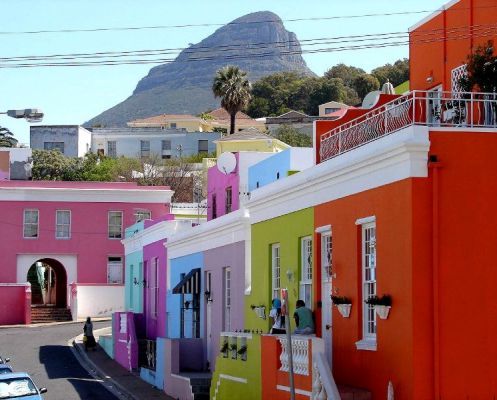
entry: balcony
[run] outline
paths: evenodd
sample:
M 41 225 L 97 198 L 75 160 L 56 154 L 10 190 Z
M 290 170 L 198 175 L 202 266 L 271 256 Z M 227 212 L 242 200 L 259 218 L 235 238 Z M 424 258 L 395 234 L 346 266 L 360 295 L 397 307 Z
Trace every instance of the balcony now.
M 423 125 L 431 127 L 460 128 L 497 128 L 497 93 L 458 93 L 435 91 L 414 91 L 406 95 L 401 96 L 368 112 L 325 133 L 320 138 L 320 158 L 322 162 L 412 125 Z

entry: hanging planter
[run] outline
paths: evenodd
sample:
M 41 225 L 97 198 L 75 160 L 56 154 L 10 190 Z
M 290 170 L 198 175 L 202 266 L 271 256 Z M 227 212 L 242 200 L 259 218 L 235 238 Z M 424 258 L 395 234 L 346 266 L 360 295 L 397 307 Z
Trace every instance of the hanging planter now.
M 331 298 L 333 302 L 333 303 L 337 308 L 340 314 L 345 318 L 349 318 L 351 310 L 351 301 L 349 298 L 342 296 L 336 296 L 332 295 Z
M 368 304 L 374 306 L 376 312 L 380 319 L 387 319 L 391 308 L 392 302 L 391 295 L 385 294 L 380 297 L 376 295 L 372 296 L 364 301 Z

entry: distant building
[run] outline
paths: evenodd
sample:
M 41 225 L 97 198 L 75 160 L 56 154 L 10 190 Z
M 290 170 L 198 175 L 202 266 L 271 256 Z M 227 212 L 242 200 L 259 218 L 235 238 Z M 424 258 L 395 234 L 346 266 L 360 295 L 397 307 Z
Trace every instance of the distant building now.
M 0 148 L 0 180 L 27 180 L 31 178 L 32 148 Z
M 117 157 L 124 156 L 129 157 L 146 158 L 154 155 L 159 155 L 162 159 L 199 154 L 207 154 L 215 151 L 215 140 L 220 138 L 220 133 L 214 132 L 196 132 L 192 133 L 182 132 L 174 129 L 148 128 L 136 128 L 125 127 L 121 128 L 94 128 L 92 138 L 92 151 L 111 157 Z
M 88 130 L 78 125 L 39 125 L 30 127 L 30 146 L 32 149 L 45 150 L 58 150 L 63 154 L 69 157 L 83 157 L 91 148 L 91 132 Z
M 337 118 L 343 115 L 350 106 L 346 105 L 346 104 L 334 101 L 332 101 L 319 105 L 319 115 L 320 117 L 324 117 L 328 116 Z
M 250 151 L 267 152 L 278 152 L 290 147 L 290 146 L 277 139 L 262 132 L 255 128 L 248 128 L 230 135 L 225 136 L 216 140 L 215 139 L 216 149 L 216 153 L 219 155 L 225 152 Z

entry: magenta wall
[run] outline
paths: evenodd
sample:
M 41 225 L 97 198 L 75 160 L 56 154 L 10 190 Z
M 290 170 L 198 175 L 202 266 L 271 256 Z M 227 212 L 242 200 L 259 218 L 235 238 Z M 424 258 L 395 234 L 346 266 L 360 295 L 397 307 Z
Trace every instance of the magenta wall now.
M 30 313 L 31 311 L 31 299 L 30 292 L 26 293 L 26 286 L 6 286 L 0 285 L 0 325 L 27 324 L 31 322 L 31 317 Z
M 108 239 L 108 211 L 123 211 L 123 236 L 125 227 L 135 223 L 134 214 L 135 209 L 144 209 L 151 210 L 153 215 L 161 215 L 169 212 L 169 207 L 162 204 L 125 203 L 59 202 L 18 201 L 14 202 L 1 202 L 0 221 L 0 229 L 2 236 L 0 243 L 0 254 L 2 254 L 2 268 L 0 268 L 0 282 L 16 282 L 16 255 L 34 253 L 73 254 L 78 255 L 78 283 L 107 283 L 107 259 L 108 255 L 123 256 L 123 247 L 119 239 Z M 28 208 L 39 210 L 39 237 L 35 239 L 23 239 L 23 210 Z M 71 240 L 55 240 L 55 220 L 56 210 L 71 210 Z
M 204 288 L 206 283 L 205 278 L 207 272 L 211 271 L 211 296 L 213 300 L 211 304 L 212 315 L 211 324 L 212 328 L 211 333 L 211 339 L 207 338 L 206 345 L 211 348 L 209 361 L 211 370 L 214 370 L 216 357 L 219 351 L 219 341 L 220 333 L 223 329 L 223 268 L 227 267 L 231 267 L 232 308 L 231 317 L 231 331 L 239 330 L 243 330 L 244 326 L 245 254 L 245 242 L 238 242 L 236 243 L 205 251 L 204 254 Z M 204 312 L 205 317 L 208 312 Z M 206 328 L 207 323 L 203 326 Z M 203 337 L 207 337 L 206 333 Z
M 134 369 L 138 367 L 138 343 L 135 330 L 134 316 L 132 312 L 115 312 L 113 319 L 113 324 L 112 328 L 114 341 L 114 358 L 119 364 L 128 370 Z M 121 332 L 121 315 L 123 315 L 126 320 L 126 332 Z
M 212 208 L 213 203 L 212 198 L 214 194 L 216 195 L 217 213 L 217 218 L 225 214 L 225 191 L 227 187 L 232 186 L 232 211 L 239 209 L 239 184 L 240 180 L 239 175 L 239 153 L 235 153 L 237 164 L 235 170 L 231 173 L 226 175 L 220 172 L 216 165 L 208 169 L 208 175 L 207 193 L 208 209 L 208 220 L 211 220 L 213 215 Z

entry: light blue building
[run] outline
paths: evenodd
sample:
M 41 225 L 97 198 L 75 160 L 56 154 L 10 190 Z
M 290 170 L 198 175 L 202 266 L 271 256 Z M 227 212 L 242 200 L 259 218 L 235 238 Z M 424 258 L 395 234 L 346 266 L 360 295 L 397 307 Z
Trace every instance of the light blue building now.
M 314 154 L 312 148 L 301 148 L 293 147 L 280 152 L 276 153 L 252 166 L 249 167 L 248 174 L 249 192 L 264 186 L 310 167 L 314 165 Z

